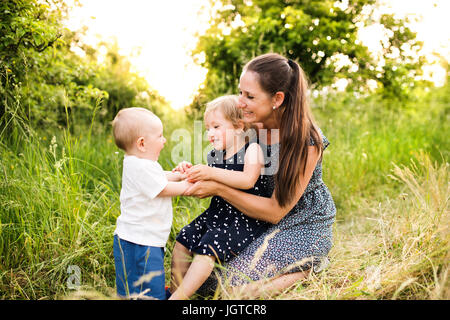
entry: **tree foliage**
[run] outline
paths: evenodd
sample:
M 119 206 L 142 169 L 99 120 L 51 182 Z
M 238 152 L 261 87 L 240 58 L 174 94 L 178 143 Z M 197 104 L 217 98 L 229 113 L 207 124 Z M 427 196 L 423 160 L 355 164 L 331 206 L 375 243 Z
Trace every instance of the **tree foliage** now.
M 25 134 L 31 127 L 68 127 L 74 129 L 70 124 L 90 123 L 94 114 L 96 120 L 106 124 L 111 120 L 119 109 L 126 107 L 141 106 L 152 109 L 156 113 L 161 114 L 167 105 L 163 98 L 150 88 L 146 80 L 131 71 L 130 64 L 127 59 L 119 54 L 117 43 L 103 43 L 107 52 L 103 63 L 98 63 L 99 50 L 82 43 L 80 39 L 81 31 L 74 32 L 64 28 L 62 20 L 70 9 L 63 0 L 51 0 L 45 2 L 37 0 L 3 0 L 0 5 L 0 138 L 20 129 Z M 82 54 L 74 54 L 77 47 Z
M 350 0 L 346 1 L 324 0 L 215 0 L 211 4 L 218 9 L 212 19 L 210 28 L 200 38 L 196 49 L 193 54 L 201 65 L 209 70 L 206 81 L 203 88 L 191 107 L 195 110 L 200 108 L 205 101 L 217 95 L 236 91 L 240 73 L 244 64 L 255 56 L 269 52 L 276 52 L 299 62 L 308 76 L 313 86 L 318 88 L 332 84 L 342 77 L 349 80 L 348 90 L 367 90 L 369 80 L 375 81 L 386 96 L 404 98 L 415 76 L 419 74 L 423 59 L 416 59 L 421 44 L 415 40 L 415 35 L 405 24 L 404 20 L 397 19 L 392 15 L 382 15 L 378 22 L 372 19 L 373 9 L 376 9 L 376 0 Z M 386 35 L 381 55 L 374 55 L 358 38 L 358 30 L 362 27 L 380 22 Z

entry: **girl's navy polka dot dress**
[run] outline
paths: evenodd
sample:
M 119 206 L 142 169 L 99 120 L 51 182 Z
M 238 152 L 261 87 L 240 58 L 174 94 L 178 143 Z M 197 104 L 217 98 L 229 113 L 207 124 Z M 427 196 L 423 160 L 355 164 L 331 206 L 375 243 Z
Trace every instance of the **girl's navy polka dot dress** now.
M 265 232 L 270 224 L 246 216 L 222 198 L 215 195 L 211 200 L 210 206 L 206 210 L 189 224 L 182 228 L 176 239 L 180 243 L 192 252 L 197 254 L 213 256 L 223 262 L 228 261 L 234 257 L 264 232 Z M 243 171 L 245 151 L 249 144 L 246 144 L 243 148 L 232 157 L 226 158 L 225 152 L 216 150 L 212 150 L 208 155 L 208 165 L 213 167 L 237 171 Z M 265 197 L 270 197 L 272 193 L 266 185 L 269 177 L 265 175 L 261 175 L 255 184 L 253 188 L 243 191 Z

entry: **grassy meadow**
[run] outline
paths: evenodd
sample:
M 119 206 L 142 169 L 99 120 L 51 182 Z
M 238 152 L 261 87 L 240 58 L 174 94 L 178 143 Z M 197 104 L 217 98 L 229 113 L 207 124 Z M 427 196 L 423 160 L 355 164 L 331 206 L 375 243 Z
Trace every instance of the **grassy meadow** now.
M 350 94 L 331 95 L 313 100 L 313 112 L 321 128 L 331 143 L 324 155 L 324 180 L 336 201 L 337 215 L 334 230 L 334 246 L 330 254 L 331 265 L 324 271 L 298 283 L 279 295 L 261 297 L 267 299 L 450 299 L 449 164 L 449 85 L 418 94 L 416 99 L 399 108 L 376 95 L 358 99 Z M 115 277 L 112 250 L 113 233 L 119 212 L 119 197 L 123 154 L 114 144 L 109 126 L 97 123 L 94 117 L 91 125 L 73 130 L 62 129 L 57 130 L 33 129 L 23 125 L 24 129 L 12 131 L 7 143 L 3 132 L 0 136 L 0 299 L 114 298 Z M 169 276 L 171 252 L 177 232 L 207 207 L 210 200 L 185 197 L 173 198 L 174 220 L 166 252 L 166 280 Z M 193 129 L 193 123 L 181 111 L 164 118 L 165 134 L 168 141 L 159 161 L 166 171 L 172 169 L 171 150 L 175 144 L 170 138 L 174 129 L 181 128 Z M 70 288 L 71 266 L 79 267 L 81 284 L 77 291 Z M 231 294 L 220 286 L 215 299 L 244 299 L 244 295 Z

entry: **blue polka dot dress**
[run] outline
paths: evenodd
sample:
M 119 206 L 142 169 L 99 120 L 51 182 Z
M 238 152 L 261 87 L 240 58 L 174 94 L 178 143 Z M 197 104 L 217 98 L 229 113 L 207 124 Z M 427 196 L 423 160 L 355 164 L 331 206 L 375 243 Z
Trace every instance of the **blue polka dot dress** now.
M 217 276 L 225 285 L 238 286 L 249 282 L 284 274 L 306 270 L 319 271 L 328 260 L 327 256 L 332 246 L 332 226 L 335 220 L 336 208 L 330 192 L 322 179 L 322 159 L 317 164 L 307 187 L 296 205 L 278 224 L 272 225 L 234 258 L 224 264 L 224 268 L 216 269 L 196 293 L 207 296 L 213 294 L 217 286 Z M 263 150 L 266 165 L 265 172 L 266 182 L 263 186 L 267 188 L 262 193 L 271 195 L 274 189 L 273 175 L 278 167 L 279 144 L 266 145 L 259 143 Z M 319 132 L 322 137 L 324 149 L 328 148 L 329 142 L 319 128 Z M 309 145 L 314 145 L 312 138 Z
M 307 187 L 296 205 L 278 224 L 272 225 L 236 257 L 230 260 L 221 272 L 221 279 L 233 286 L 242 284 L 252 280 L 257 280 L 282 274 L 307 270 L 312 267 L 316 268 L 326 257 L 332 245 L 332 225 L 335 219 L 336 209 L 331 194 L 322 179 L 322 159 L 317 164 Z M 260 144 L 263 149 L 267 163 L 271 161 L 278 161 L 279 144 L 265 146 Z M 265 185 L 269 189 L 264 191 L 272 193 L 274 188 L 273 177 L 269 173 L 269 181 Z M 319 128 L 319 132 L 322 137 L 324 150 L 330 143 Z M 312 138 L 309 145 L 314 145 Z
M 220 197 L 214 196 L 211 200 L 210 207 L 190 223 L 181 229 L 176 239 L 180 243 L 192 252 L 197 254 L 213 256 L 222 262 L 226 262 L 235 256 L 251 243 L 266 230 L 270 224 L 266 222 L 261 221 L 248 217 Z M 213 150 L 208 154 L 208 165 L 213 167 L 237 171 L 243 171 L 245 151 L 249 144 L 246 144 L 242 149 L 233 156 L 225 160 L 226 156 L 223 151 Z M 270 180 L 268 176 L 261 175 L 258 179 L 253 188 L 244 191 L 249 193 L 266 197 L 270 197 L 272 193 L 266 185 Z

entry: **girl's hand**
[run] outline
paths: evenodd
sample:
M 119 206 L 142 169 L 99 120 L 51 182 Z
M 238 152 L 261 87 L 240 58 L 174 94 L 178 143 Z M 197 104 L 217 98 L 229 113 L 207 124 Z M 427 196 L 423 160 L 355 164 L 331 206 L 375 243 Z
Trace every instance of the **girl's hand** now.
M 194 166 L 187 170 L 186 174 L 189 181 L 210 180 L 212 179 L 213 171 L 212 173 L 213 168 L 206 165 L 200 164 Z
M 192 165 L 191 163 L 186 161 L 181 161 L 173 170 L 172 168 L 172 172 L 180 172 L 181 174 L 185 174 L 188 169 L 192 167 Z
M 194 196 L 199 198 L 203 198 L 210 197 L 216 195 L 218 195 L 218 191 L 221 185 L 221 184 L 215 181 L 209 180 L 207 181 L 199 181 L 197 182 L 187 189 L 183 195 L 190 196 Z

